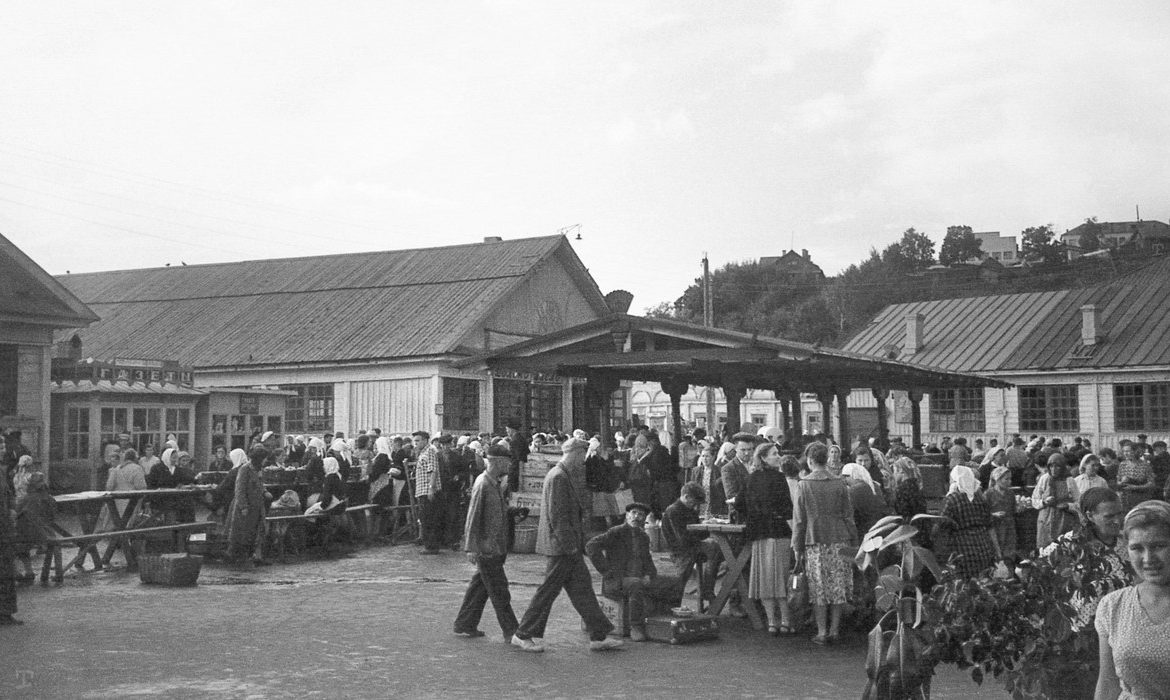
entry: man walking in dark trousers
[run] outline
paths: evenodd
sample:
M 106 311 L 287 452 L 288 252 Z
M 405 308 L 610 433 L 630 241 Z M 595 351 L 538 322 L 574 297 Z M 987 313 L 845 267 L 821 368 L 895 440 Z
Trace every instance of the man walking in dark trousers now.
M 535 593 L 512 640 L 512 644 L 527 652 L 540 652 L 544 650 L 542 642 L 551 608 L 562 589 L 567 593 L 574 607 L 583 619 L 590 637 L 590 649 L 598 651 L 620 647 L 623 642 L 606 636 L 614 628 L 601 609 L 594 593 L 591 574 L 584 560 L 585 534 L 585 494 L 574 483 L 576 474 L 583 469 L 588 442 L 571 437 L 562 446 L 563 458 L 546 474 L 538 525 L 536 551 L 547 556 L 546 578 Z
M 468 553 L 468 560 L 478 567 L 470 582 L 454 624 L 454 634 L 469 637 L 481 637 L 485 634 L 477 628 L 486 603 L 490 598 L 506 642 L 510 640 L 518 627 L 518 622 L 511 605 L 509 585 L 504 568 L 508 547 L 507 536 L 508 516 L 506 498 L 500 481 L 508 472 L 511 460 L 507 457 L 488 457 L 486 470 L 477 477 L 472 489 L 464 531 L 464 548 Z

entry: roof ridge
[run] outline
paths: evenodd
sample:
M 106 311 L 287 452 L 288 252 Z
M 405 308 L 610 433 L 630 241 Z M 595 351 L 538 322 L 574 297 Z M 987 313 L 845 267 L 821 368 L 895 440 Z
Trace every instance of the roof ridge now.
M 420 246 L 399 249 L 360 251 L 319 255 L 271 258 L 262 258 L 223 262 L 199 263 L 181 266 L 175 269 L 221 267 L 254 263 L 304 261 L 334 259 L 357 256 L 393 253 L 409 253 L 423 251 L 435 251 L 466 247 L 500 244 L 508 245 L 545 239 L 551 241 L 564 237 L 561 233 L 542 236 L 533 236 L 522 238 L 505 239 L 498 241 L 484 241 L 434 246 Z M 165 265 L 164 266 L 137 268 L 127 268 L 55 275 L 54 277 L 70 279 L 94 275 L 107 275 L 115 273 L 143 272 L 170 269 L 175 266 Z
M 92 300 L 86 303 L 97 305 L 111 305 L 174 302 L 220 299 L 249 298 L 276 295 L 298 295 L 344 291 L 364 291 L 382 289 L 407 288 L 435 285 L 446 285 L 490 281 L 506 278 L 525 277 L 528 271 L 519 273 L 429 281 L 373 285 L 358 285 L 334 286 L 309 289 L 287 289 L 260 291 L 246 294 L 242 293 L 196 296 L 183 296 L 164 298 L 137 298 L 125 300 Z

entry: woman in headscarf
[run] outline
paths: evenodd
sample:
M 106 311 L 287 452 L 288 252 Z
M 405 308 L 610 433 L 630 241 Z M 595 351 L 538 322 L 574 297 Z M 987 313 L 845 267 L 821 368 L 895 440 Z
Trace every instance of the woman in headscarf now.
M 1074 504 L 1076 500 L 1075 486 L 1067 476 L 1067 462 L 1063 454 L 1055 453 L 1048 457 L 1045 471 L 1039 476 L 1032 498 L 1034 507 L 1038 510 L 1036 547 L 1042 549 L 1061 535 L 1073 529 L 1078 524 Z
M 1003 557 L 1014 562 L 1018 552 L 1018 544 L 1015 524 L 1016 502 L 1015 495 L 1011 487 L 1011 469 L 1005 465 L 994 467 L 989 476 L 990 487 L 984 493 L 989 507 L 996 536 Z
M 229 563 L 241 567 L 246 565 L 250 555 L 256 559 L 261 559 L 263 552 L 256 551 L 258 540 L 262 541 L 265 512 L 265 490 L 261 478 L 261 471 L 269 451 L 261 445 L 254 445 L 248 455 L 248 460 L 236 469 L 233 498 L 227 523 L 229 552 Z
M 28 481 L 35 472 L 33 458 L 29 455 L 21 455 L 18 460 L 15 471 L 13 472 L 12 481 L 14 490 L 13 495 L 14 500 L 18 500 L 26 494 Z
M 940 515 L 950 519 L 939 524 L 942 530 L 949 532 L 951 555 L 958 555 L 954 563 L 956 575 L 962 578 L 972 578 L 994 565 L 1002 557 L 986 499 L 979 490 L 978 481 L 972 469 L 963 465 L 957 465 L 951 469 L 949 491 L 945 498 Z
M 837 477 L 841 476 L 843 466 L 842 457 L 842 451 L 839 445 L 832 444 L 828 446 L 828 460 L 826 464 L 829 471 L 833 476 Z
M 345 485 L 340 476 L 340 463 L 335 457 L 326 457 L 323 461 L 323 465 L 325 476 L 318 502 L 324 511 L 334 507 L 346 497 Z
M 343 483 L 349 480 L 351 471 L 351 463 L 349 459 L 349 447 L 344 438 L 335 438 L 331 444 L 328 456 L 337 460 L 339 477 Z
M 43 474 L 35 471 L 28 481 L 25 495 L 15 502 L 15 521 L 17 536 L 16 554 L 25 571 L 22 582 L 26 584 L 32 583 L 35 577 L 31 564 L 31 552 L 34 547 L 38 547 L 46 543 L 48 535 L 52 533 L 52 526 L 56 513 L 56 504 L 50 493 Z
M 855 525 L 860 536 L 864 537 L 871 526 L 887 514 L 886 504 L 878 485 L 872 480 L 872 476 L 864 466 L 852 462 L 842 467 L 842 477 L 849 488 L 850 496 L 854 512 Z
M 152 489 L 171 489 L 195 483 L 195 476 L 191 467 L 191 456 L 187 453 L 168 448 L 146 477 L 148 487 Z M 194 505 L 189 498 L 155 500 L 155 509 L 164 516 L 167 522 L 194 522 L 195 516 Z
M 978 477 L 981 487 L 985 492 L 990 488 L 992 481 L 991 474 L 998 467 L 1007 465 L 1006 450 L 1000 446 L 996 446 L 987 451 L 983 458 L 979 468 Z
M 1099 458 L 1090 452 L 1084 455 L 1080 462 L 1079 472 L 1073 479 L 1077 492 L 1083 495 L 1093 488 L 1108 488 L 1108 482 L 1100 475 L 1101 467 Z
M 368 498 L 369 502 L 385 507 L 390 507 L 394 505 L 394 490 L 391 484 L 392 480 L 390 473 L 392 466 L 392 443 L 389 436 L 379 436 L 374 442 L 375 454 L 371 461 L 369 471 L 369 481 L 370 485 Z
M 321 438 L 313 437 L 308 444 L 303 465 L 305 469 L 305 476 L 309 493 L 316 493 L 320 491 L 324 478 L 323 459 L 326 448 L 325 442 Z

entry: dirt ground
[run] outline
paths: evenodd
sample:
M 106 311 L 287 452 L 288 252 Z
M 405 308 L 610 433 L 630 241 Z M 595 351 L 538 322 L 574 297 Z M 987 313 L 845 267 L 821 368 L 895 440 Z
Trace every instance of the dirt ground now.
M 574 611 L 564 596 L 555 605 L 543 654 L 527 654 L 504 643 L 489 604 L 480 627 L 488 636 L 476 640 L 453 636 L 452 622 L 472 569 L 460 552 L 422 557 L 413 545 L 369 547 L 335 560 L 307 560 L 238 572 L 212 561 L 205 563 L 196 588 L 170 588 L 145 585 L 125 570 L 67 574 L 64 584 L 18 589 L 21 627 L 0 628 L 0 697 L 91 698 L 169 697 L 300 698 L 661 697 L 858 698 L 864 686 L 864 640 L 859 635 L 831 649 L 813 646 L 807 634 L 778 640 L 751 629 L 746 620 L 722 617 L 720 640 L 678 647 L 653 642 L 629 643 L 620 651 L 590 652 Z M 544 557 L 512 554 L 507 564 L 517 616 L 522 614 L 543 573 Z M 1005 697 L 996 683 L 979 689 L 964 675 L 947 668 L 934 681 L 934 698 Z

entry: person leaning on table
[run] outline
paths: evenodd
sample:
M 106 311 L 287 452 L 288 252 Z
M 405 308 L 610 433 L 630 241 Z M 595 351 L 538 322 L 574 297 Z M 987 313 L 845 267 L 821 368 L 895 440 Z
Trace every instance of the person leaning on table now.
M 1100 699 L 1128 698 L 1132 699 L 1165 698 L 1170 690 L 1170 635 L 1165 634 L 1170 627 L 1170 503 L 1152 500 L 1139 503 L 1126 516 L 1123 529 L 1127 540 L 1131 562 L 1140 580 L 1138 584 L 1109 593 L 1099 602 L 1095 623 L 1099 638 L 1099 657 L 1100 667 L 1095 697 Z

